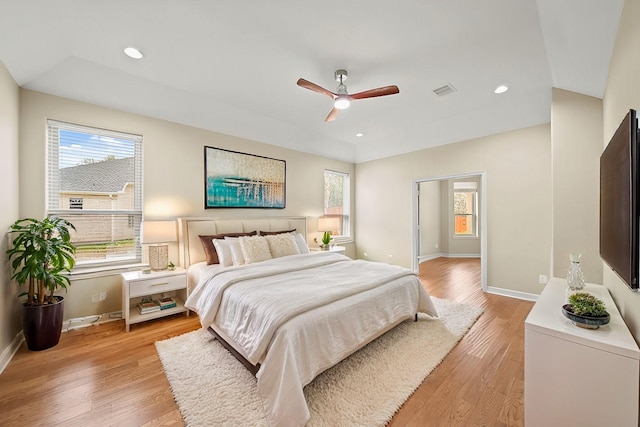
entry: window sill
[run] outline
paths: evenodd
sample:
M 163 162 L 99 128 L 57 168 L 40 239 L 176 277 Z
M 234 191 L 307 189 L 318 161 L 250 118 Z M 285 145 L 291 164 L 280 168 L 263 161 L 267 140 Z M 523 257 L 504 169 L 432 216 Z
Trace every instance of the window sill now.
M 456 235 L 452 236 L 453 239 L 468 240 L 478 240 L 481 238 L 478 236 L 473 235 L 471 236 Z
M 132 263 L 130 264 L 125 264 L 106 266 L 77 267 L 67 274 L 71 280 L 78 280 L 96 278 L 118 275 L 126 271 L 139 270 L 149 265 L 141 263 Z
M 334 238 L 333 241 L 334 244 L 339 245 L 350 244 L 354 242 L 354 240 L 350 237 L 337 237 L 339 238 Z

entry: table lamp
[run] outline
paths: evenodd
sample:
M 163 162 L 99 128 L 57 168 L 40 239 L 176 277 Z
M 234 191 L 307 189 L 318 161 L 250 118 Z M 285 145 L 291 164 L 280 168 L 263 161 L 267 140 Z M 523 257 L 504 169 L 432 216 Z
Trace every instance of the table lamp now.
M 176 242 L 176 226 L 175 221 L 143 221 L 141 224 L 141 244 L 149 244 L 149 262 L 151 270 L 156 271 L 167 269 L 168 259 L 168 242 Z
M 327 231 L 331 233 L 332 235 L 339 231 L 340 227 L 340 222 L 339 218 L 335 217 L 320 217 L 318 220 L 318 231 L 324 232 Z

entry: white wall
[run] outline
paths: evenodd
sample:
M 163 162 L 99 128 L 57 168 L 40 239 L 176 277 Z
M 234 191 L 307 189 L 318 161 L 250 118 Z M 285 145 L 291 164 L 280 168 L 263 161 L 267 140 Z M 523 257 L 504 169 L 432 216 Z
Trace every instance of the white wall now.
M 448 180 L 440 180 L 440 192 L 441 198 L 440 202 L 441 212 L 441 218 L 446 218 L 449 214 L 449 184 Z M 449 244 L 449 232 L 448 227 L 441 227 L 440 234 L 440 239 L 441 249 L 442 253 L 449 253 L 450 249 Z
M 552 119 L 551 123 L 553 198 L 553 276 L 558 277 L 566 277 L 569 264 L 569 253 L 576 252 L 582 254 L 581 265 L 587 282 L 602 284 L 602 264 L 599 254 L 599 157 L 602 151 L 602 100 L 568 91 L 553 88 L 552 97 Z
M 18 87 L 2 63 L 0 61 L 0 150 L 2 154 L 0 158 L 0 196 L 2 203 L 0 210 L 0 256 L 2 260 L 0 264 L 0 370 L 10 355 L 9 348 L 21 329 L 20 306 L 17 296 L 19 292 L 16 284 L 11 281 L 11 270 L 5 256 L 8 243 L 5 232 L 18 216 L 18 165 L 19 91 Z
M 317 227 L 316 218 L 323 214 L 323 174 L 324 168 L 354 174 L 354 164 L 347 163 L 173 123 L 83 103 L 28 90 L 20 90 L 20 216 L 42 217 L 45 213 L 45 125 L 48 118 L 69 122 L 143 135 L 144 214 L 146 219 L 170 219 L 182 216 L 242 217 L 271 215 L 306 216 L 310 218 L 308 225 L 311 238 Z M 204 145 L 286 160 L 286 208 L 282 210 L 244 209 L 204 209 Z M 74 318 L 120 310 L 121 303 L 120 278 L 114 275 L 108 277 L 73 281 L 66 296 L 65 307 L 65 319 Z M 108 299 L 99 303 L 91 303 L 91 294 L 105 291 Z M 171 260 L 177 261 L 177 244 L 170 248 Z M 347 255 L 355 256 L 354 244 L 349 244 Z M 355 185 L 352 178 L 352 195 Z
M 420 193 L 419 197 L 420 231 L 420 257 L 426 258 L 442 252 L 440 243 L 442 222 L 441 213 L 441 193 L 440 189 L 441 185 L 440 181 L 432 181 L 420 182 L 419 187 Z
M 486 236 L 487 240 L 488 286 L 539 295 L 538 275 L 550 273 L 551 221 L 551 163 L 550 124 L 515 131 L 414 152 L 409 154 L 357 164 L 356 169 L 357 253 L 358 257 L 411 267 L 411 213 L 412 181 L 416 179 L 486 171 L 487 184 L 487 225 Z M 376 192 L 366 191 L 374 187 Z
M 609 70 L 609 75 L 603 103 L 603 145 L 606 146 L 621 121 L 629 109 L 640 110 L 640 55 L 638 47 L 640 43 L 640 0 L 626 0 Z M 610 291 L 626 323 L 634 335 L 636 341 L 640 341 L 640 294 L 632 292 L 607 266 L 603 265 L 603 283 Z

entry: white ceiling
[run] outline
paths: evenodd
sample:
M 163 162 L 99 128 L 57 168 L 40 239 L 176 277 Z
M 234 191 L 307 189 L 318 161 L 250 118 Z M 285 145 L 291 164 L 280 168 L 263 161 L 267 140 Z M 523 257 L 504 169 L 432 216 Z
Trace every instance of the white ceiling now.
M 0 0 L 0 59 L 21 87 L 351 162 L 359 162 L 549 122 L 552 86 L 602 98 L 623 0 L 353 0 L 347 1 L 265 0 Z M 330 98 L 295 85 L 300 76 L 335 92 L 334 70 L 345 67 L 350 74 L 346 83 L 350 93 L 395 84 L 401 89 L 398 95 L 356 101 L 333 122 L 323 122 L 333 103 Z M 139 62 L 124 56 L 123 49 L 132 44 L 146 54 Z M 441 98 L 432 91 L 446 84 L 452 84 L 458 91 Z M 492 92 L 501 83 L 512 88 L 500 96 Z

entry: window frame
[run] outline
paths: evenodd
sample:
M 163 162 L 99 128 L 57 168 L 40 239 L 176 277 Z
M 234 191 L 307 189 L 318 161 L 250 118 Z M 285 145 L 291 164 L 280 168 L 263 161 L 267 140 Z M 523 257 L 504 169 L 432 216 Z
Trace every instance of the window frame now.
M 453 181 L 450 206 L 452 210 L 451 221 L 452 219 L 452 235 L 453 239 L 475 239 L 479 238 L 478 207 L 478 193 L 477 182 L 473 181 Z M 472 194 L 472 214 L 455 214 L 455 197 L 456 193 L 467 193 Z M 458 234 L 456 231 L 456 218 L 459 216 L 468 216 L 470 215 L 472 219 L 472 234 Z
M 112 221 L 124 218 L 125 223 L 134 227 L 128 227 L 133 229 L 133 245 L 132 256 L 111 259 L 78 261 L 70 275 L 106 271 L 111 271 L 115 268 L 129 267 L 142 264 L 142 246 L 140 240 L 140 225 L 143 219 L 142 145 L 143 139 L 141 135 L 109 130 L 100 128 L 48 119 L 47 124 L 47 164 L 46 181 L 47 185 L 46 216 L 62 216 L 69 219 L 73 224 L 73 217 L 110 216 Z M 74 196 L 74 198 L 83 197 L 83 205 L 80 209 L 70 207 L 66 209 L 60 208 L 61 187 L 60 168 L 60 134 L 61 130 L 81 133 L 100 138 L 111 138 L 133 142 L 134 155 L 133 164 L 133 208 L 108 210 L 102 209 L 87 209 L 86 196 Z M 113 153 L 105 149 L 104 154 L 109 155 Z M 85 194 L 94 194 L 89 191 Z
M 342 229 L 340 234 L 332 237 L 335 244 L 347 243 L 352 241 L 350 221 L 351 217 L 350 212 L 350 207 L 351 199 L 350 194 L 351 190 L 350 185 L 350 173 L 328 169 L 324 169 L 323 178 L 323 216 L 330 217 L 336 217 L 342 219 Z M 337 214 L 327 211 L 328 204 L 326 188 L 327 180 L 327 175 L 337 176 L 342 178 L 343 197 L 342 204 L 342 214 Z

